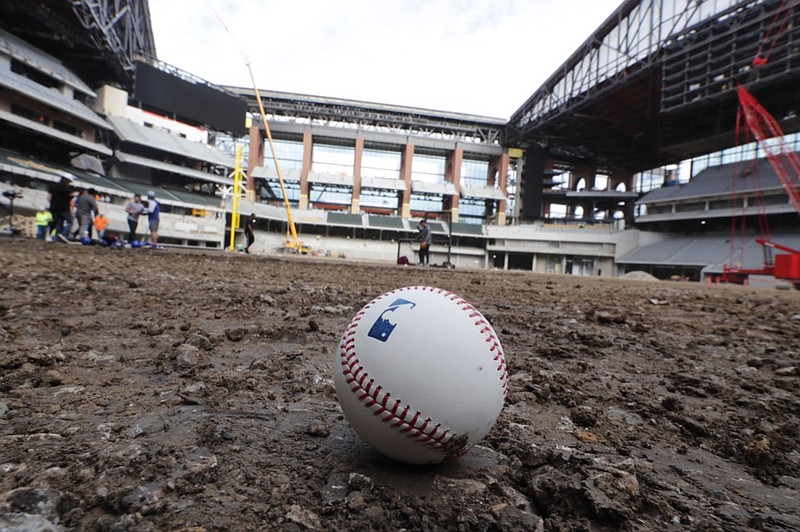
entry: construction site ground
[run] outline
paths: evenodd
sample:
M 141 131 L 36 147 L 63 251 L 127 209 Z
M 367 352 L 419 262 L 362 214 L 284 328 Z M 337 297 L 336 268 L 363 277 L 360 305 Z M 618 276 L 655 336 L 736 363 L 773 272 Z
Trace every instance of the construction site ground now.
M 345 260 L 257 256 L 203 251 L 114 249 L 3 238 L 0 249 L 0 530 L 216 531 L 299 530 L 800 530 L 800 297 L 797 292 L 685 283 L 366 264 Z M 450 290 L 470 301 L 490 320 L 503 344 L 511 377 L 507 403 L 490 434 L 460 460 L 433 466 L 408 466 L 377 455 L 355 435 L 338 406 L 331 373 L 342 332 L 361 306 L 384 292 L 408 285 L 430 285 Z

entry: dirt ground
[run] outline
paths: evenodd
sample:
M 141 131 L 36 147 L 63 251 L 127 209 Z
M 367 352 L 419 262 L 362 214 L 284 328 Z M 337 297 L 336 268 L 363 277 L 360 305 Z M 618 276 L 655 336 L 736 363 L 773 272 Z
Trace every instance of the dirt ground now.
M 262 257 L 195 251 L 110 249 L 4 238 L 0 246 L 0 530 L 216 531 L 285 530 L 800 530 L 800 296 L 797 292 L 677 283 L 361 264 L 344 260 Z M 379 456 L 355 435 L 337 404 L 331 370 L 341 335 L 353 315 L 369 300 L 394 288 L 423 284 L 447 289 L 467 299 L 489 319 L 503 343 L 510 374 L 509 398 L 490 435 L 458 461 L 432 466 L 407 466 Z

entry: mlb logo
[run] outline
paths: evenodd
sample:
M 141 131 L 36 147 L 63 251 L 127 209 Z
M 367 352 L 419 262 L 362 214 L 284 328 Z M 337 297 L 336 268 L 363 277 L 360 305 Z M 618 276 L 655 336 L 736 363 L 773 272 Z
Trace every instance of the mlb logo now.
M 410 310 L 416 306 L 416 303 L 403 299 L 395 299 L 380 315 L 373 324 L 368 333 L 368 336 L 385 343 L 390 337 L 394 330 L 399 324 L 393 323 L 385 316 L 390 313 L 394 312 L 406 306 Z

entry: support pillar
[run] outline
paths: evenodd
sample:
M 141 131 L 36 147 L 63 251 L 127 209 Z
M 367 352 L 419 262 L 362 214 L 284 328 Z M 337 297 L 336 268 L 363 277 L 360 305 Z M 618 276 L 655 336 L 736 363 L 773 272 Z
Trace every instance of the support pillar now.
M 364 138 L 360 133 L 356 139 L 355 145 L 353 174 L 354 180 L 352 191 L 351 206 L 351 214 L 360 214 L 360 197 L 362 176 L 361 175 L 361 171 L 364 147 Z
M 262 135 L 261 130 L 257 125 L 252 124 L 249 129 L 249 153 L 246 180 L 245 198 L 250 201 L 256 201 L 256 193 L 255 180 L 252 176 L 254 169 L 259 166 L 264 166 L 265 140 L 264 135 Z
M 506 152 L 501 155 L 494 158 L 489 167 L 489 174 L 487 180 L 488 187 L 494 188 L 495 184 L 498 183 L 498 188 L 503 194 L 507 194 L 507 181 L 510 158 L 509 154 Z M 496 225 L 506 225 L 506 218 L 507 200 L 499 200 L 497 204 L 496 221 Z
M 405 182 L 405 189 L 399 197 L 399 211 L 402 218 L 410 218 L 410 207 L 411 185 L 412 169 L 414 150 L 414 145 L 413 140 L 409 138 L 403 149 L 401 157 L 400 174 L 400 178 Z
M 300 184 L 299 209 L 302 210 L 307 210 L 309 207 L 309 188 L 308 177 L 311 170 L 313 151 L 313 139 L 311 131 L 307 129 L 303 134 L 303 157 Z
M 455 195 L 443 199 L 444 203 L 443 208 L 451 213 L 450 222 L 457 223 L 459 218 L 458 210 L 459 210 L 461 172 L 461 168 L 463 159 L 463 148 L 457 143 L 455 149 L 448 154 L 446 162 L 445 177 L 445 181 L 453 184 L 455 189 Z

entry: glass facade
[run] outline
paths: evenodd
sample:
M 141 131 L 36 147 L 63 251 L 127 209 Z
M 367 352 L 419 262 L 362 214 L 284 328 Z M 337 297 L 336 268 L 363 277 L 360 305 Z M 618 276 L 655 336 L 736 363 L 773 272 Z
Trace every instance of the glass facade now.
M 290 140 L 273 140 L 273 143 L 289 201 L 291 205 L 295 206 L 299 205 L 300 191 L 300 179 L 303 157 L 303 142 Z M 283 197 L 273 155 L 268 142 L 265 142 L 264 165 L 267 175 L 272 176 L 265 180 L 268 188 L 276 198 L 282 201 Z M 262 199 L 266 196 L 262 193 Z
M 412 181 L 416 181 L 436 184 L 445 182 L 446 157 L 442 156 L 422 154 L 415 153 L 413 157 L 412 168 Z M 410 208 L 412 212 L 439 212 L 443 210 L 443 199 L 439 196 L 416 193 L 412 192 Z
M 311 172 L 321 173 L 352 177 L 354 172 L 355 150 L 354 146 L 347 146 L 319 143 L 315 143 L 313 148 Z M 309 183 L 309 201 L 311 207 L 341 208 L 345 209 L 350 207 L 352 198 L 352 188 L 318 183 Z
M 389 179 L 400 179 L 402 155 L 400 151 L 373 149 L 365 147 L 362 154 L 361 176 L 365 177 Z M 366 210 L 370 210 L 384 214 L 397 215 L 398 211 L 399 199 L 398 195 L 403 193 L 395 190 L 361 188 L 360 207 Z
M 461 167 L 461 185 L 469 187 L 482 188 L 489 186 L 487 182 L 489 169 L 489 163 L 485 161 L 463 159 Z M 487 200 L 482 198 L 461 197 L 459 204 L 459 222 L 474 223 L 478 224 L 483 223 L 486 215 L 487 205 Z

